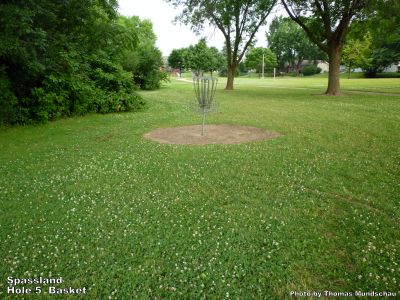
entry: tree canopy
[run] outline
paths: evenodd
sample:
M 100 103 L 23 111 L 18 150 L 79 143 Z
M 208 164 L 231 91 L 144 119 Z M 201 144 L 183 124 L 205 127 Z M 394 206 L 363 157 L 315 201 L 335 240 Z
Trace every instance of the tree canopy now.
M 187 48 L 185 54 L 184 53 L 185 64 L 187 68 L 191 68 L 197 75 L 201 75 L 205 72 L 212 72 L 219 69 L 224 62 L 224 58 L 220 52 L 214 47 L 208 47 L 205 39 L 201 39 L 196 45 L 192 45 Z
M 150 20 L 140 20 L 138 16 L 128 17 L 120 16 L 118 22 L 130 32 L 135 32 L 138 37 L 138 46 L 133 49 L 128 48 L 123 50 L 121 53 L 121 62 L 124 69 L 132 73 L 134 83 L 143 89 L 148 90 L 159 88 L 162 81 L 167 79 L 166 73 L 160 70 L 164 67 L 164 64 L 161 51 L 155 46 L 156 40 L 156 36 L 153 31 L 153 26 Z
M 200 32 L 207 23 L 219 29 L 225 38 L 226 48 L 226 61 L 228 72 L 228 76 L 226 89 L 233 89 L 233 85 L 236 69 L 248 48 L 254 41 L 254 37 L 259 28 L 266 23 L 266 18 L 270 13 L 277 0 L 165 0 L 175 6 L 183 6 L 183 13 L 176 19 L 186 24 L 190 24 L 195 32 Z
M 57 118 L 94 112 L 103 113 L 141 109 L 145 102 L 135 91 L 138 84 L 134 79 L 136 73 L 126 68 L 127 54 L 138 59 L 142 66 L 152 65 L 145 62 L 141 54 L 156 57 L 150 50 L 161 56 L 154 46 L 155 38 L 150 21 L 140 21 L 137 17 L 129 19 L 118 17 L 116 0 L 107 0 L 79 1 L 75 0 L 61 1 L 44 0 L 30 1 L 17 1 L 5 0 L 0 3 L 0 123 L 20 123 L 43 122 Z M 141 48 L 145 40 L 149 48 Z M 158 60 L 154 65 L 160 66 Z M 130 61 L 131 66 L 136 65 Z M 154 74 L 149 76 L 154 79 Z
M 181 48 L 179 49 L 173 49 L 168 57 L 168 63 L 170 67 L 174 68 L 179 69 L 180 75 L 181 78 L 182 69 L 185 68 L 184 61 L 184 57 L 186 49 L 185 48 Z
M 348 69 L 348 77 L 350 80 L 352 68 L 358 68 L 367 69 L 371 64 L 371 38 L 370 33 L 360 38 L 348 39 L 343 49 L 342 56 L 342 62 Z
M 353 24 L 349 33 L 349 40 L 347 43 L 350 47 L 353 40 L 360 40 L 360 37 L 364 37 L 369 36 L 371 40 L 370 43 L 370 50 L 367 54 L 370 61 L 367 66 L 363 67 L 369 77 L 375 76 L 376 73 L 381 72 L 387 67 L 394 63 L 398 63 L 400 60 L 400 2 L 396 0 L 387 0 L 383 2 L 378 0 L 371 0 L 371 4 L 369 5 L 364 17 Z
M 339 77 L 339 69 L 342 49 L 344 45 L 345 38 L 350 24 L 365 11 L 369 1 L 367 0 L 343 0 L 337 1 L 315 0 L 281 0 L 284 6 L 291 19 L 301 26 L 313 43 L 315 43 L 322 51 L 326 52 L 329 58 L 329 72 L 328 87 L 326 91 L 326 95 L 338 95 L 340 90 Z
M 264 71 L 268 72 L 273 70 L 277 65 L 277 59 L 275 53 L 273 53 L 270 49 L 261 47 L 251 48 L 246 54 L 245 59 L 245 66 L 250 69 L 254 69 L 258 72 L 262 72 L 263 56 L 264 54 Z
M 326 54 L 322 51 L 313 43 L 310 40 L 302 28 L 290 19 L 281 16 L 279 17 L 275 17 L 271 23 L 267 35 L 268 44 L 270 48 L 277 56 L 280 69 L 282 70 L 286 69 L 286 66 L 299 73 L 301 64 L 305 60 L 326 60 Z
M 224 63 L 224 56 L 219 52 L 217 48 L 213 47 L 208 47 L 205 39 L 203 38 L 195 45 L 191 45 L 187 48 L 175 49 L 173 50 L 168 58 L 168 61 L 171 67 L 179 68 L 181 69 L 184 67 L 190 69 L 199 76 L 206 72 L 212 73 L 220 68 Z

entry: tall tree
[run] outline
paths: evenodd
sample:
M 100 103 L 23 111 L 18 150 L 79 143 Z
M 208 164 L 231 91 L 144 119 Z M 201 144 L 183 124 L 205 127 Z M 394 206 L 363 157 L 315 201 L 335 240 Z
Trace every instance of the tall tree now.
M 344 65 L 348 68 L 348 79 L 351 79 L 351 74 L 352 68 L 359 68 L 366 69 L 370 66 L 371 62 L 371 37 L 369 33 L 362 38 L 354 39 L 349 39 L 347 40 L 342 52 L 342 61 Z
M 223 55 L 214 47 L 209 48 L 206 43 L 206 41 L 203 37 L 196 45 L 192 45 L 188 47 L 184 53 L 184 63 L 186 67 L 190 68 L 198 75 L 203 75 L 204 72 L 209 71 L 211 72 L 211 76 L 214 71 L 220 68 L 223 63 Z
M 202 75 L 202 73 L 208 69 L 209 58 L 209 54 L 207 45 L 205 39 L 201 39 L 196 45 L 192 45 L 188 47 L 186 52 L 185 55 L 185 63 L 187 67 L 192 69 L 196 74 L 197 75 Z
M 340 92 L 339 70 L 342 50 L 348 29 L 353 20 L 361 14 L 368 5 L 369 0 L 341 0 L 337 1 L 317 0 L 282 0 L 285 9 L 291 18 L 302 27 L 312 41 L 322 50 L 327 53 L 329 60 L 329 72 L 328 87 L 325 94 L 330 95 L 338 95 Z
M 156 36 L 153 31 L 153 25 L 151 21 L 146 19 L 142 20 L 136 16 L 129 17 L 119 16 L 118 23 L 130 32 L 136 33 L 138 37 L 138 47 L 133 49 L 127 48 L 120 52 L 121 60 L 124 70 L 131 72 L 133 76 L 134 83 L 142 89 L 150 90 L 159 88 L 162 81 L 167 79 L 166 73 L 162 71 L 164 64 L 161 51 L 156 46 Z
M 3 0 L 0 5 L 0 123 L 18 123 L 43 122 L 61 117 L 90 112 L 104 112 L 138 109 L 143 103 L 139 96 L 135 93 L 131 75 L 123 70 L 119 60 L 122 49 L 134 49 L 137 44 L 137 32 L 128 30 L 116 23 L 117 13 L 117 0 L 103 0 L 81 1 L 77 0 L 59 1 L 45 0 L 25 1 Z
M 181 77 L 182 70 L 184 67 L 184 55 L 186 50 L 185 48 L 182 48 L 178 49 L 173 49 L 170 54 L 168 58 L 168 63 L 170 67 L 179 69 L 180 77 Z
M 272 71 L 275 66 L 276 68 L 277 64 L 277 60 L 276 56 L 270 49 L 261 47 L 251 48 L 246 54 L 245 61 L 245 66 L 250 69 L 256 69 L 258 73 L 262 73 L 262 67 L 264 63 L 264 71 Z
M 225 63 L 225 58 L 223 54 L 216 48 L 215 47 L 211 47 L 208 49 L 210 60 L 208 64 L 208 70 L 211 74 L 212 77 L 214 71 L 219 70 Z
M 400 1 L 396 0 L 387 0 L 383 1 L 377 0 L 371 0 L 371 4 L 367 10 L 366 17 L 352 25 L 352 27 L 349 33 L 351 39 L 357 39 L 361 36 L 366 36 L 367 32 L 371 37 L 371 61 L 369 65 L 365 70 L 368 77 L 372 77 L 376 75 L 376 73 L 381 72 L 387 67 L 400 61 Z
M 289 66 L 299 74 L 301 64 L 305 60 L 318 60 L 316 59 L 326 60 L 326 54 L 322 51 L 313 43 L 310 40 L 302 28 L 290 19 L 282 16 L 279 17 L 275 17 L 271 23 L 267 36 L 268 44 L 272 51 L 276 54 L 279 61 L 279 65 L 282 70 L 287 66 Z
M 241 61 L 248 48 L 254 41 L 254 37 L 259 28 L 266 23 L 266 19 L 270 13 L 277 0 L 165 0 L 175 6 L 183 6 L 183 13 L 176 18 L 185 24 L 191 24 L 193 30 L 200 33 L 207 21 L 211 25 L 219 29 L 225 38 L 226 48 L 226 59 L 228 74 L 226 89 L 233 90 L 234 79 L 237 66 Z

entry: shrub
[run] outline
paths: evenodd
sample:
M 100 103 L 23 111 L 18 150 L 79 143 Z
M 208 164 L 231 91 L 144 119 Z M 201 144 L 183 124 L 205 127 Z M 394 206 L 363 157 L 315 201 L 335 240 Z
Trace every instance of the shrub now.
M 301 71 L 301 73 L 305 76 L 309 76 L 313 75 L 318 74 L 323 70 L 315 65 L 308 65 L 304 67 L 303 67 Z
M 81 115 L 90 111 L 90 104 L 92 101 L 94 94 L 94 83 L 75 74 L 61 74 L 59 75 L 49 75 L 43 82 L 43 86 L 33 90 L 31 99 L 28 102 L 28 107 L 30 107 L 30 119 L 40 122 L 44 122 L 72 115 Z
M 292 71 L 290 72 L 289 72 L 285 75 L 292 77 L 297 77 L 299 75 L 296 71 Z
M 141 89 L 146 90 L 152 90 L 160 88 L 161 84 L 161 81 L 168 81 L 168 73 L 157 70 L 153 70 L 143 74 L 134 74 L 134 82 L 139 85 Z
M 163 65 L 162 55 L 160 51 L 152 45 L 147 45 L 138 49 L 137 53 L 133 52 L 124 53 L 125 55 L 123 63 L 124 69 L 132 74 L 134 83 L 142 89 L 147 90 L 152 90 L 160 88 L 162 81 L 168 81 L 168 74 L 162 71 Z
M 56 1 L 45 0 L 41 1 L 6 1 L 9 5 L 0 4 L 0 28 L 2 41 L 0 47 L 0 124 L 18 124 L 41 122 L 74 115 L 82 115 L 89 112 L 113 112 L 139 109 L 145 103 L 135 92 L 132 72 L 124 71 L 122 67 L 122 53 L 129 51 L 139 51 L 139 36 L 143 44 L 155 44 L 155 38 L 151 24 L 146 21 L 133 23 L 131 27 L 116 24 L 117 13 L 114 1 L 88 1 Z M 154 53 L 143 50 L 143 54 L 159 63 L 158 68 L 162 61 L 161 52 Z M 151 88 L 156 84 L 145 75 L 145 88 Z M 148 66 L 149 62 L 142 62 L 144 68 Z M 159 74 L 158 79 L 165 78 Z
M 51 75 L 45 79 L 43 87 L 37 88 L 33 90 L 31 98 L 26 100 L 25 106 L 29 108 L 29 115 L 25 118 L 41 122 L 45 122 L 63 117 L 75 115 L 82 115 L 89 112 L 109 113 L 113 112 L 139 110 L 144 104 L 143 99 L 134 91 L 134 87 L 131 81 L 130 74 L 124 71 L 108 73 L 98 67 L 92 73 L 92 80 L 76 74 L 71 74 Z
M 96 86 L 97 87 L 107 91 L 114 91 L 116 92 L 135 89 L 135 87 L 132 81 L 132 75 L 130 72 L 123 70 L 122 66 L 118 65 L 107 59 L 103 59 L 95 56 L 93 56 L 90 62 L 90 67 L 88 74 L 90 79 L 93 80 Z
M 18 100 L 14 94 L 10 89 L 10 83 L 6 75 L 5 68 L 0 66 L 0 124 L 11 123 L 16 123 L 18 118 L 17 111 Z
M 93 112 L 104 113 L 118 112 L 129 111 L 133 111 L 141 109 L 145 103 L 141 97 L 136 93 L 129 93 L 131 94 L 126 93 L 106 92 L 103 91 L 98 89 L 98 93 L 93 103 Z
M 367 72 L 363 75 L 367 78 L 400 78 L 400 72 L 395 73 L 397 72 L 378 73 Z

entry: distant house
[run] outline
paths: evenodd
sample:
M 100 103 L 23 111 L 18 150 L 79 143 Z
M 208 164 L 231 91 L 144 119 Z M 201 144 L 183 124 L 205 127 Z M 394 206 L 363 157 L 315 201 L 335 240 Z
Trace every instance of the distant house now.
M 317 62 L 317 67 L 321 68 L 321 73 L 325 73 L 329 71 L 329 63 L 328 63 L 325 61 L 320 60 L 318 61 Z
M 383 70 L 383 72 L 400 72 L 400 62 L 393 64 Z
M 399 63 L 395 63 L 384 69 L 383 72 L 386 73 L 391 72 L 389 73 L 400 72 L 400 61 Z M 360 73 L 365 71 L 361 68 L 354 68 L 353 67 L 352 72 L 356 73 Z M 340 67 L 340 72 L 347 72 L 348 70 L 348 68 L 342 65 Z
M 329 63 L 325 61 L 321 60 L 315 60 L 317 61 L 310 60 L 306 60 L 301 64 L 301 68 L 308 65 L 314 64 L 316 63 L 318 68 L 322 69 L 321 70 L 321 73 L 325 73 L 329 71 Z
M 316 63 L 317 65 L 317 67 L 321 68 L 321 73 L 328 72 L 329 70 L 329 65 L 326 61 L 320 60 L 315 60 L 317 61 L 311 60 L 303 60 L 299 66 L 299 70 L 306 66 L 311 65 Z M 286 72 L 295 71 L 297 70 L 288 64 L 285 66 Z

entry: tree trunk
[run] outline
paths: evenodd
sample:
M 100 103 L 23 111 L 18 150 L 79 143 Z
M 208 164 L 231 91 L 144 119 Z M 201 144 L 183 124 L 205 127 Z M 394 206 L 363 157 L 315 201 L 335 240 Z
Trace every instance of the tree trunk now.
M 230 64 L 232 65 L 228 65 L 227 78 L 226 90 L 233 90 L 234 76 L 235 78 L 236 65 L 234 64 Z
M 341 48 L 339 45 L 335 45 L 330 47 L 328 55 L 329 57 L 329 68 L 328 87 L 325 93 L 327 95 L 339 95 L 340 93 L 340 60 Z
M 303 59 L 299 59 L 297 62 L 296 67 L 296 75 L 299 76 L 300 72 L 300 67 L 303 61 Z
M 351 77 L 351 65 L 349 65 L 348 72 L 348 79 L 352 78 Z

